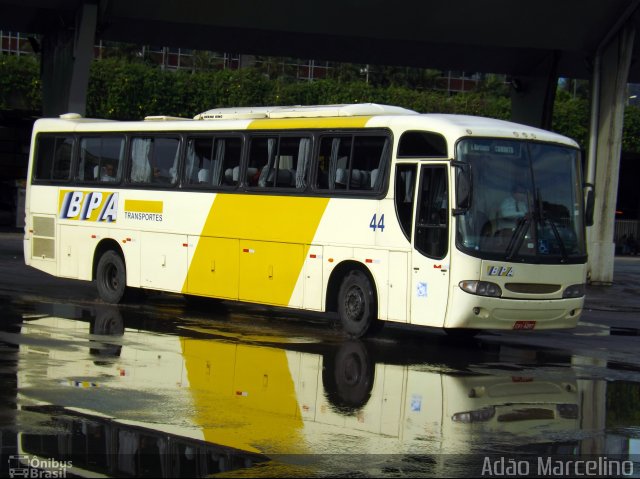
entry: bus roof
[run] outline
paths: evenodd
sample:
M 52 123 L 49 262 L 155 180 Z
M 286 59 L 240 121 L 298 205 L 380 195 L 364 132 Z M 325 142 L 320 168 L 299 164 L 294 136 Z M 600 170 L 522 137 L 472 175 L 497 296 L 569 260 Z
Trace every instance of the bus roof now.
M 85 118 L 75 114 L 60 115 L 60 119 L 43 118 L 37 121 L 34 129 L 41 131 L 156 131 L 211 130 L 280 129 L 301 129 L 355 127 L 372 127 L 410 130 L 426 130 L 439 133 L 452 142 L 461 137 L 496 137 L 531 140 L 558 143 L 578 148 L 578 144 L 571 139 L 559 134 L 527 125 L 485 117 L 449 114 L 423 114 L 400 107 L 370 103 L 348 104 L 305 106 L 267 106 L 212 109 L 196 115 L 193 119 L 168 116 L 147 116 L 144 121 L 119 121 Z
M 461 137 L 498 137 L 525 140 L 530 140 L 557 143 L 579 148 L 578 143 L 566 136 L 550 131 L 523 124 L 486 117 L 454 114 L 422 114 L 417 118 L 399 118 L 391 124 L 401 127 L 416 129 L 422 129 L 440 133 L 452 142 Z M 392 123 L 385 119 L 380 125 L 374 117 L 366 126 L 378 126 L 389 125 Z
M 193 119 L 200 120 L 237 119 L 255 119 L 270 118 L 274 119 L 291 118 L 343 117 L 386 115 L 418 115 L 415 111 L 395 106 L 368 103 L 358 104 L 316 105 L 308 106 L 274 106 L 252 107 L 226 108 L 212 109 L 196 115 Z

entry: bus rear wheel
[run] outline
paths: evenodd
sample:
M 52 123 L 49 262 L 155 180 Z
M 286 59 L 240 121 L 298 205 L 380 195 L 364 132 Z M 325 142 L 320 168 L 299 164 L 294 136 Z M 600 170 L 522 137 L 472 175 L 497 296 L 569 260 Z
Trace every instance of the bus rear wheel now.
M 96 281 L 98 293 L 100 298 L 107 303 L 116 304 L 120 303 L 124 296 L 126 289 L 126 271 L 124 261 L 120 254 L 112 250 L 107 250 L 101 257 L 98 263 L 96 273 Z
M 376 298 L 372 284 L 368 277 L 361 271 L 353 270 L 343 279 L 338 296 L 338 312 L 344 331 L 352 337 L 359 338 L 363 336 L 372 330 L 372 326 L 377 322 L 377 307 Z

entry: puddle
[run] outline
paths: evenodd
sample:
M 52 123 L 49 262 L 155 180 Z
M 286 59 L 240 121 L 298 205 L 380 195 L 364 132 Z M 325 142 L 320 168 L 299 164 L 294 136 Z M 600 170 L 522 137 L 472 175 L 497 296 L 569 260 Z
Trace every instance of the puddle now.
M 485 455 L 514 451 L 553 454 L 628 454 L 634 450 L 639 419 L 640 384 L 584 378 L 588 364 L 562 352 L 515 346 L 452 343 L 433 336 L 409 335 L 395 339 L 364 341 L 336 341 L 334 336 L 305 336 L 304 327 L 293 331 L 270 328 L 263 334 L 248 334 L 246 318 L 240 324 L 169 317 L 152 318 L 123 308 L 100 306 L 66 307 L 40 306 L 37 311 L 14 312 L 1 331 L 0 370 L 5 383 L 0 398 L 11 410 L 0 428 L 2 444 L 10 444 L 11 455 L 44 458 L 62 464 L 77 475 L 100 474 L 121 476 L 196 477 L 223 473 L 233 477 L 276 476 L 316 476 L 479 475 Z M 23 461 L 10 468 L 32 467 Z M 610 364 L 610 370 L 623 369 L 622 365 Z

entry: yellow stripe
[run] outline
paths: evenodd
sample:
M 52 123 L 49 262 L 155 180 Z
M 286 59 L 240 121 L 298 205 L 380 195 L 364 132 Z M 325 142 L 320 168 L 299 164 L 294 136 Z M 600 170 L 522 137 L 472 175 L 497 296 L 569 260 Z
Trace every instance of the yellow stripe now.
M 190 265 L 182 292 L 223 297 L 270 304 L 285 305 L 289 304 L 309 248 L 329 200 L 328 198 L 218 194 L 212 206 Z M 204 240 L 204 238 L 220 238 L 214 241 Z
M 134 212 L 159 213 L 163 213 L 163 201 L 130 200 L 125 200 L 124 210 Z
M 370 116 L 358 116 L 356 117 L 338 117 L 316 118 L 296 118 L 274 119 L 262 119 L 252 121 L 247 129 L 295 129 L 330 128 L 359 128 L 364 127 L 371 118 Z
M 190 390 L 194 403 L 193 412 L 195 421 L 202 429 L 205 441 L 250 452 L 305 453 L 303 437 L 303 423 L 286 352 L 280 349 L 222 342 L 222 341 L 181 338 L 182 353 L 185 361 Z
M 304 244 L 309 244 L 312 240 L 329 199 L 324 198 L 254 195 L 217 194 L 215 200 L 202 232 L 202 236 L 234 238 Z

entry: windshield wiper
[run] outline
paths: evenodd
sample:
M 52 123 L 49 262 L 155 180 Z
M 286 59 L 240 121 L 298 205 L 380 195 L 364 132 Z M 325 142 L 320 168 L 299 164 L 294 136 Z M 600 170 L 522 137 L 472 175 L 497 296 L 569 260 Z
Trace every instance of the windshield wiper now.
M 553 221 L 546 217 L 539 192 L 539 188 L 536 188 L 536 194 L 535 201 L 537 208 L 537 216 L 540 220 L 540 224 L 543 226 L 547 223 L 551 228 L 552 232 L 560 248 L 562 256 L 563 262 L 566 262 L 568 257 L 565 245 L 562 239 L 557 227 Z
M 554 222 L 546 217 L 542 216 L 541 218 L 543 226 L 546 223 L 550 225 L 555 238 L 560 248 L 563 260 L 566 261 L 568 257 L 564 243 Z
M 529 227 L 531 220 L 531 216 L 528 212 L 524 216 L 519 219 L 513 234 L 512 235 L 506 250 L 506 260 L 509 261 L 511 260 L 515 252 L 519 251 L 521 247 Z

